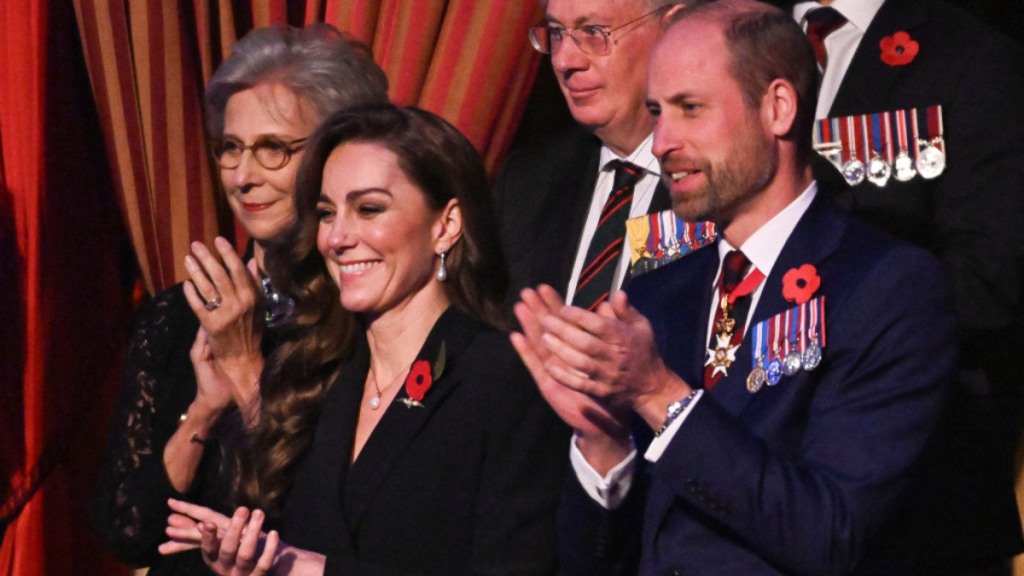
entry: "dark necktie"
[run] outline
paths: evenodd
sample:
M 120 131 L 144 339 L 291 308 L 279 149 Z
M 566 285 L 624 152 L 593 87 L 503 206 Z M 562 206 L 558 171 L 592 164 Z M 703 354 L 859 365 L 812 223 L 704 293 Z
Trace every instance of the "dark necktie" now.
M 607 299 L 613 286 L 615 270 L 624 251 L 625 225 L 632 202 L 634 187 L 644 174 L 643 168 L 616 159 L 607 165 L 614 167 L 615 173 L 612 191 L 601 212 L 599 222 L 587 251 L 583 267 L 579 277 L 572 301 L 573 305 L 589 310 L 594 310 L 599 304 Z
M 722 296 L 732 293 L 746 276 L 751 264 L 748 258 L 740 250 L 731 250 L 724 258 L 720 282 L 719 297 L 716 301 L 715 316 L 708 347 L 714 351 L 717 346 L 718 323 L 724 316 L 722 309 L 718 304 Z M 732 306 L 729 317 L 735 321 L 735 325 L 729 345 L 738 345 L 743 339 L 745 322 L 752 297 L 748 294 L 737 299 Z M 704 387 L 710 389 L 723 377 L 721 372 L 715 374 L 713 364 L 705 367 Z
M 820 68 L 823 73 L 827 65 L 828 57 L 824 43 L 826 37 L 846 23 L 846 18 L 832 7 L 822 7 L 811 10 L 804 16 L 807 23 L 806 34 L 811 44 Z

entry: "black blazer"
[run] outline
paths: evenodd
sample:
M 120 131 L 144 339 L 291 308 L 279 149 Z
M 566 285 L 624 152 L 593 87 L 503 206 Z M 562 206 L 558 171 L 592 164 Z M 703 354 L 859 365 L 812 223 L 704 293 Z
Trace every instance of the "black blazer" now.
M 931 475 L 936 482 L 923 497 L 925 515 L 916 529 L 922 536 L 920 558 L 925 574 L 948 568 L 955 558 L 1005 558 L 1024 551 L 1024 541 L 1013 486 L 1015 445 L 1020 434 L 1024 384 L 1020 377 L 1019 359 L 1024 347 L 1024 192 L 1024 53 L 1019 45 L 944 0 L 886 0 L 864 35 L 829 112 L 830 118 L 942 104 L 948 167 L 940 177 L 929 181 L 918 176 L 905 184 L 892 179 L 883 189 L 866 182 L 851 188 L 829 162 L 817 157 L 813 169 L 820 188 L 853 213 L 938 255 L 952 281 L 961 336 L 962 368 L 957 395 Z M 902 30 L 919 43 L 919 54 L 906 66 L 888 66 L 880 59 L 880 40 Z
M 601 140 L 577 125 L 571 129 L 539 147 L 513 152 L 506 161 L 495 184 L 495 205 L 498 216 L 502 246 L 509 268 L 511 281 L 509 295 L 510 302 L 516 302 L 521 289 L 545 283 L 551 285 L 564 297 L 569 281 L 599 171 Z M 671 208 L 671 201 L 666 186 L 659 182 L 647 213 L 653 213 Z
M 349 463 L 370 355 L 364 340 L 328 393 L 312 444 L 299 465 L 284 511 L 282 539 L 290 544 L 328 555 L 326 574 L 480 574 L 545 575 L 555 573 L 554 515 L 565 470 L 569 431 L 545 403 L 504 334 L 488 330 L 451 307 L 437 322 L 417 357 L 435 365 L 443 349 L 446 357 L 443 372 L 422 399 L 423 407 L 407 407 L 396 399 L 389 407 L 351 468 Z M 398 398 L 408 397 L 403 386 Z
M 897 556 L 904 552 L 900 524 L 905 495 L 913 489 L 914 473 L 941 413 L 956 371 L 955 327 L 949 291 L 936 260 L 919 248 L 897 242 L 840 212 L 828 198 L 819 194 L 792 232 L 765 283 L 747 334 L 727 375 L 696 404 L 656 464 L 647 467 L 623 507 L 609 514 L 569 481 L 560 533 L 567 575 L 592 576 L 596 574 L 698 574 L 707 576 L 901 574 Z M 635 279 L 627 289 L 631 301 L 651 323 L 657 347 L 668 368 L 690 383 L 702 382 L 707 340 L 705 333 L 713 296 L 711 287 L 719 265 L 717 248 L 709 247 Z M 744 383 L 752 368 L 752 327 L 795 306 L 783 298 L 783 277 L 790 269 L 813 264 L 822 282 L 816 295 L 826 298 L 826 344 L 820 365 L 750 395 Z

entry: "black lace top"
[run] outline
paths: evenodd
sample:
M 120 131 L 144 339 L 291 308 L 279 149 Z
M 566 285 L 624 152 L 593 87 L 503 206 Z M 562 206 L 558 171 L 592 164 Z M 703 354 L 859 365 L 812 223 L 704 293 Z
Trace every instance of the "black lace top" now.
M 117 416 L 113 428 L 108 452 L 93 505 L 92 516 L 101 536 L 118 558 L 135 565 L 150 566 L 150 576 L 210 574 L 197 550 L 164 557 L 157 552 L 158 545 L 168 540 L 164 532 L 170 512 L 166 500 L 171 497 L 190 501 L 230 514 L 232 510 L 229 497 L 230 474 L 222 469 L 222 448 L 212 434 L 192 485 L 186 493 L 178 493 L 170 483 L 163 465 L 163 448 L 175 431 L 180 416 L 195 398 L 197 387 L 189 352 L 199 327 L 198 317 L 191 311 L 180 283 L 159 295 L 140 311 L 129 345 Z

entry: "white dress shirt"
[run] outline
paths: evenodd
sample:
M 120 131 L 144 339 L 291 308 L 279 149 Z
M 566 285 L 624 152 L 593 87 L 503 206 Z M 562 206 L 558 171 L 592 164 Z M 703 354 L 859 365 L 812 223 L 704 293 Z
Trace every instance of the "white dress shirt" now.
M 847 22 L 827 36 L 824 41 L 827 57 L 827 65 L 818 94 L 818 102 L 816 112 L 816 119 L 827 118 L 844 76 L 865 33 L 884 0 L 835 0 L 830 6 L 846 18 Z M 816 1 L 797 2 L 793 7 L 793 16 L 805 31 L 807 27 L 806 14 L 812 10 L 823 6 Z
M 776 261 L 789 237 L 817 194 L 817 183 L 813 183 L 785 208 L 750 236 L 740 249 L 752 263 L 749 273 L 756 269 L 761 271 L 766 277 L 770 276 Z M 614 509 L 622 502 L 632 484 L 632 476 L 635 469 L 635 448 L 624 461 L 612 469 L 603 477 L 592 468 L 579 450 L 573 437 L 570 449 L 570 460 L 579 481 L 590 497 L 607 509 Z M 704 391 L 699 389 L 689 405 L 660 436 L 654 439 L 643 456 L 652 463 L 658 460 L 681 427 L 686 418 L 702 397 Z M 710 303 L 709 318 L 704 341 L 709 341 L 712 332 L 715 309 L 720 297 L 718 282 L 725 255 L 735 248 L 723 238 L 718 245 L 719 267 L 714 280 L 715 296 Z M 764 281 L 751 294 L 751 302 L 744 329 L 745 333 L 758 303 L 764 286 Z
M 571 305 L 580 274 L 584 266 L 587 251 L 597 228 L 601 213 L 608 198 L 611 194 L 614 181 L 614 169 L 608 166 L 609 162 L 617 159 L 631 163 L 645 170 L 645 174 L 634 187 L 634 193 L 629 212 L 629 218 L 645 215 L 648 211 L 660 178 L 660 166 L 651 151 L 653 136 L 649 135 L 628 157 L 620 157 L 606 146 L 602 146 L 600 153 L 599 170 L 587 219 L 578 245 L 574 266 L 566 292 L 566 302 Z M 617 291 L 623 283 L 630 261 L 627 251 L 624 247 L 616 268 L 612 292 Z M 623 235 L 625 239 L 625 229 Z

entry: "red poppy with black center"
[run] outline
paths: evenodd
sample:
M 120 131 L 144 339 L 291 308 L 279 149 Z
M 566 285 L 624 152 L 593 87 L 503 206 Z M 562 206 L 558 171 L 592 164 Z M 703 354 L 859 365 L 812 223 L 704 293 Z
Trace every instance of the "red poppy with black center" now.
M 410 399 L 418 402 L 423 398 L 432 385 L 431 367 L 429 362 L 425 360 L 418 360 L 412 366 L 406 380 L 406 391 Z
M 881 53 L 881 58 L 884 63 L 891 66 L 901 66 L 906 65 L 913 61 L 920 49 L 918 42 L 912 39 L 908 33 L 904 31 L 899 31 L 891 36 L 883 38 L 880 43 Z
M 794 302 L 797 304 L 802 304 L 808 302 L 820 286 L 821 281 L 814 266 L 809 264 L 805 264 L 800 267 L 791 269 L 783 276 L 783 295 L 787 301 Z

